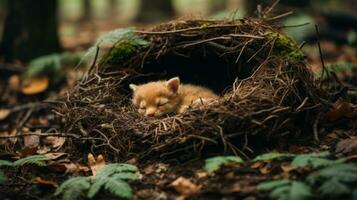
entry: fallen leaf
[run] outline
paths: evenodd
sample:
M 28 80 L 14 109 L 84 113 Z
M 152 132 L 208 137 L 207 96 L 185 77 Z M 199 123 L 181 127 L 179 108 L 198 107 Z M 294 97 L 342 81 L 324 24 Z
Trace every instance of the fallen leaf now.
M 93 176 L 94 177 L 95 177 L 98 171 L 103 168 L 106 164 L 103 156 L 102 155 L 98 155 L 96 159 L 95 158 L 93 155 L 94 154 L 89 153 L 88 156 L 88 160 L 89 166 L 92 172 Z
M 7 138 L 0 139 L 0 145 L 16 144 L 14 143 L 16 143 L 18 138 L 17 137 L 13 137 L 11 136 L 15 136 L 17 132 L 15 128 L 14 130 L 13 130 L 9 133 L 8 131 L 2 132 L 0 132 L 0 136 L 5 137 L 9 137 Z
M 63 152 L 56 152 L 51 153 L 48 153 L 44 154 L 44 155 L 52 160 L 56 160 L 60 158 L 63 159 L 64 157 L 68 157 L 68 154 Z
M 26 157 L 32 155 L 33 155 L 37 152 L 38 148 L 37 146 L 35 147 L 31 147 L 33 148 L 27 147 L 22 149 L 18 151 L 17 150 L 17 154 L 18 154 L 20 158 Z
M 280 167 L 281 167 L 281 169 L 285 172 L 289 172 L 295 169 L 296 168 L 292 167 L 290 163 L 282 163 Z
M 178 193 L 184 197 L 190 197 L 199 192 L 201 188 L 201 186 L 199 186 L 193 183 L 188 179 L 183 177 L 179 177 L 170 184 Z
M 20 90 L 20 82 L 21 84 L 20 77 L 17 75 L 12 75 L 8 80 L 8 85 L 10 90 L 17 92 Z
M 33 179 L 39 184 L 44 185 L 49 185 L 56 188 L 58 187 L 58 184 L 52 180 L 44 179 L 41 178 L 41 177 L 37 177 Z
M 344 117 L 351 118 L 356 118 L 357 116 L 357 109 L 355 105 L 346 101 L 339 99 L 333 105 L 333 107 L 330 111 L 326 113 L 325 117 L 329 122 L 335 121 Z
M 339 142 L 336 146 L 336 153 L 341 154 L 352 154 L 352 155 L 357 153 L 357 137 L 353 137 L 355 138 L 346 139 Z
M 23 80 L 23 84 L 21 90 L 23 94 L 27 95 L 31 95 L 40 93 L 44 91 L 48 88 L 49 84 L 49 82 L 48 77 L 44 76 L 43 77 L 31 78 L 30 78 Z
M 40 140 L 40 135 L 41 131 L 42 130 L 38 129 L 34 132 L 30 132 L 28 128 L 23 128 L 22 133 L 27 136 L 24 136 L 24 148 L 29 148 L 38 147 Z
M 0 121 L 6 119 L 10 114 L 12 112 L 8 109 L 0 109 Z
M 43 141 L 45 145 L 49 145 L 50 147 L 51 148 L 55 150 L 53 151 L 58 151 L 63 145 L 65 142 L 65 137 L 51 136 L 47 136 Z
M 67 163 L 52 163 L 48 165 L 48 168 L 54 171 L 58 172 L 62 172 L 76 174 L 80 174 L 82 172 L 86 173 L 87 172 L 90 170 L 87 166 L 84 166 L 82 165 L 69 162 Z

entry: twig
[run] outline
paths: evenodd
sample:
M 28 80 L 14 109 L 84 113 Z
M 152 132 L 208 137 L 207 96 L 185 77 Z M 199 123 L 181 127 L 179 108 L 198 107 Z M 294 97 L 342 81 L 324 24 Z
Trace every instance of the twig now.
M 271 21 L 276 20 L 282 18 L 283 18 L 292 14 L 294 13 L 292 11 L 288 11 L 290 12 L 284 13 L 283 14 L 270 18 L 266 19 L 267 21 Z
M 318 124 L 321 116 L 321 112 L 319 113 L 318 113 L 315 120 L 313 125 L 314 141 L 315 143 L 319 143 L 320 141 L 318 133 Z
M 322 85 L 324 74 L 325 70 L 327 74 L 328 80 L 329 78 L 330 80 L 329 75 L 328 71 L 326 71 L 326 68 L 324 63 L 322 51 L 319 38 L 320 34 L 319 35 L 319 30 L 318 25 L 315 25 L 316 34 L 318 47 L 319 51 L 320 60 L 322 65 L 322 72 L 321 74 L 319 86 L 321 87 Z
M 206 29 L 219 28 L 237 27 L 240 24 L 234 24 L 232 25 L 215 25 L 203 27 L 197 27 L 182 29 L 175 30 L 169 31 L 160 31 L 162 32 L 156 31 L 135 31 L 135 33 L 148 34 L 160 35 L 171 34 L 186 32 L 191 31 Z
M 84 140 L 104 140 L 104 139 L 92 137 L 81 137 L 80 135 L 72 133 L 42 133 L 30 132 L 26 132 L 26 134 L 23 134 L 23 132 L 20 132 L 20 134 L 8 136 L 0 136 L 0 139 L 16 138 L 20 137 L 33 136 L 43 136 L 45 137 L 50 136 L 67 137 L 75 139 Z

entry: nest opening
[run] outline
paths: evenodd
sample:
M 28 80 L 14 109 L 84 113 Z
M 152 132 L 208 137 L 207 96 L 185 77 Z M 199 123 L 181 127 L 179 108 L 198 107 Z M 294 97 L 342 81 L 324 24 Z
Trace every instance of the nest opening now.
M 254 71 L 255 67 L 250 67 L 244 68 L 242 62 L 233 62 L 231 56 L 221 56 L 215 52 L 215 49 L 206 48 L 202 46 L 195 49 L 192 49 L 184 55 L 178 52 L 171 52 L 163 55 L 156 59 L 147 60 L 144 65 L 140 73 L 144 74 L 144 76 L 140 76 L 131 81 L 138 83 L 143 83 L 163 79 L 168 79 L 177 76 L 180 78 L 183 83 L 187 83 L 209 87 L 218 94 L 222 94 L 227 90 L 231 89 L 233 84 L 236 79 L 243 79 L 249 77 Z M 252 63 L 248 63 L 247 65 L 252 65 Z M 244 60 L 244 54 L 242 60 Z

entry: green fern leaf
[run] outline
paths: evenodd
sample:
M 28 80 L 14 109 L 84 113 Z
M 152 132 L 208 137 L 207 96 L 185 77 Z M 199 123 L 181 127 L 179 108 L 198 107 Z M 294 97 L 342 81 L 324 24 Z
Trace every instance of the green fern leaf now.
M 288 186 L 282 186 L 275 189 L 270 192 L 269 197 L 273 199 L 284 200 L 289 200 L 289 191 L 291 187 L 287 185 Z
M 119 179 L 109 178 L 108 178 L 106 183 L 105 184 L 105 189 L 114 195 L 121 198 L 128 199 L 132 199 L 133 195 L 132 190 L 129 184 L 124 181 Z
M 97 194 L 107 181 L 107 177 L 103 178 L 98 178 L 94 179 L 94 182 L 90 188 L 90 189 L 87 195 L 88 198 L 92 198 Z
M 56 189 L 55 195 L 59 195 L 59 194 L 63 193 L 63 200 L 75 200 L 79 198 L 83 193 L 85 191 L 89 189 L 90 187 L 89 179 L 86 177 L 74 177 L 67 180 L 63 183 L 62 183 L 60 187 Z
M 260 190 L 267 191 L 272 190 L 279 187 L 286 186 L 292 183 L 291 182 L 291 181 L 287 179 L 282 179 L 280 180 L 267 181 L 262 183 L 261 183 L 257 186 L 258 190 Z
M 330 166 L 321 170 L 320 169 L 318 175 L 324 178 L 329 179 L 335 178 L 343 182 L 357 182 L 357 165 L 355 164 L 350 163 L 348 164 L 339 164 Z
M 136 173 L 128 172 L 120 172 L 122 173 L 118 173 L 111 176 L 115 179 L 128 180 L 135 180 L 139 179 L 139 177 Z
M 47 157 L 42 155 L 32 155 L 34 156 L 29 156 L 18 160 L 13 163 L 16 166 L 29 165 L 46 166 L 46 161 L 47 161 L 51 159 Z
M 296 156 L 295 154 L 285 153 L 266 153 L 261 155 L 260 155 L 253 159 L 253 161 L 263 161 L 276 159 L 281 158 L 290 158 Z
M 310 187 L 303 182 L 297 181 L 293 181 L 289 192 L 289 200 L 302 200 L 309 199 L 313 196 L 311 191 Z
M 135 173 L 139 170 L 138 169 L 136 166 L 128 164 L 122 163 L 113 163 L 107 165 L 97 173 L 96 177 L 101 178 L 109 177 L 110 176 L 117 173 L 127 172 L 131 172 Z
M 242 163 L 244 162 L 240 157 L 236 156 L 217 156 L 215 157 L 209 158 L 205 160 L 205 164 L 204 168 L 208 173 L 212 173 L 217 170 L 223 165 L 233 162 L 234 163 Z
M 5 175 L 1 170 L 0 172 L 0 184 L 4 183 L 7 179 Z
M 313 168 L 317 168 L 334 164 L 337 162 L 345 162 L 342 160 L 336 161 L 327 159 L 328 156 L 330 156 L 329 152 L 325 152 L 314 153 L 304 154 L 297 155 L 293 160 L 291 164 L 294 168 L 312 166 Z
M 0 166 L 13 166 L 15 165 L 11 162 L 6 160 L 0 160 Z
M 326 181 L 318 188 L 318 192 L 325 196 L 334 197 L 336 197 L 351 193 L 351 189 L 345 184 L 341 183 L 337 178 L 333 178 L 331 179 Z

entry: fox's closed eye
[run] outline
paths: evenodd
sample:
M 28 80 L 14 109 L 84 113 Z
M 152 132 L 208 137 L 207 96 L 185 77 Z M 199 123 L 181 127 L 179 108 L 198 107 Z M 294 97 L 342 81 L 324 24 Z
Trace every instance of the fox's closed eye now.
M 162 106 L 168 103 L 169 100 L 166 98 L 161 97 L 156 100 L 156 105 L 158 106 Z

